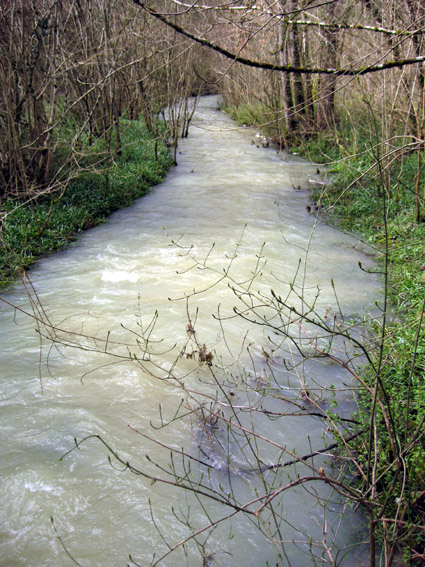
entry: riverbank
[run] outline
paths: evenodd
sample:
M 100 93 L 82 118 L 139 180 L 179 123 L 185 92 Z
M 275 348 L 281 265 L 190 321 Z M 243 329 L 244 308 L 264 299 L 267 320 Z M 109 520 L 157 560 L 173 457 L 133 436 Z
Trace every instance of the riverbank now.
M 29 267 L 33 262 L 47 254 L 57 251 L 76 239 L 82 231 L 104 222 L 108 216 L 115 211 L 130 205 L 138 198 L 147 193 L 150 188 L 163 180 L 171 165 L 170 152 L 162 141 L 154 139 L 143 121 L 121 120 L 122 150 L 107 167 L 98 163 L 103 148 L 97 145 L 91 147 L 84 164 L 84 169 L 65 185 L 64 189 L 44 196 L 20 202 L 10 199 L 0 203 L 0 212 L 2 219 L 0 255 L 0 288 L 8 285 L 21 272 Z
M 422 385 L 425 368 L 424 326 L 425 252 L 425 228 L 423 202 L 424 173 L 417 153 L 405 153 L 401 159 L 391 161 L 384 159 L 385 148 L 372 147 L 369 139 L 319 135 L 302 142 L 295 150 L 314 163 L 326 163 L 331 180 L 330 184 L 313 192 L 313 197 L 326 214 L 327 221 L 344 231 L 354 232 L 369 243 L 376 251 L 378 269 L 382 274 L 385 297 L 391 316 L 371 323 L 370 328 L 376 339 L 375 349 L 370 352 L 370 364 L 364 369 L 362 377 L 377 396 L 365 396 L 359 418 L 363 428 L 365 423 L 370 425 L 351 448 L 369 479 L 374 494 L 373 521 L 387 558 L 397 555 L 402 556 L 408 565 L 423 564 L 423 554 L 425 519 L 425 442 L 424 438 L 425 392 Z M 362 493 L 365 489 L 365 479 L 360 477 L 358 488 Z M 376 427 L 375 434 L 371 436 L 371 426 Z

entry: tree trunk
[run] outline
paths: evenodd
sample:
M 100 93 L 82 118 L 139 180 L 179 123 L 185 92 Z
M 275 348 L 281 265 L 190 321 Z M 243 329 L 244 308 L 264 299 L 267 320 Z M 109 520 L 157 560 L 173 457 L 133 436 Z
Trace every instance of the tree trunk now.
M 319 85 L 317 99 L 317 114 L 316 119 L 318 128 L 322 130 L 330 128 L 335 124 L 335 93 L 337 78 L 331 75 L 321 75 L 319 81 Z M 337 68 L 338 60 L 337 54 L 338 46 L 338 37 L 336 32 L 328 28 L 322 31 L 325 41 L 323 61 L 326 61 L 326 66 L 332 68 Z M 327 6 L 326 13 L 326 21 L 330 23 L 335 20 L 336 3 L 332 3 Z

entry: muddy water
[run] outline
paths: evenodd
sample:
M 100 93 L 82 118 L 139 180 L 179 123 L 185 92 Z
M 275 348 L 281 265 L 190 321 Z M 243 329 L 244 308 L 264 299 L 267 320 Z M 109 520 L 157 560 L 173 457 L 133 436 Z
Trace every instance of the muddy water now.
M 202 99 L 187 139 L 181 145 L 178 165 L 161 185 L 130 208 L 115 214 L 107 224 L 89 231 L 65 251 L 42 261 L 31 272 L 31 294 L 18 284 L 3 299 L 38 317 L 34 319 L 2 303 L 0 337 L 2 346 L 0 431 L 1 453 L 0 566 L 125 566 L 132 561 L 147 566 L 189 535 L 232 512 L 231 508 L 188 491 L 132 474 L 112 458 L 96 437 L 62 458 L 78 441 L 89 435 L 100 435 L 122 458 L 145 473 L 170 480 L 170 452 L 164 445 L 198 457 L 190 465 L 175 453 L 174 469 L 194 486 L 198 483 L 242 504 L 312 471 L 297 466 L 259 475 L 247 469 L 258 467 L 240 429 L 232 435 L 225 423 L 205 424 L 196 404 L 205 404 L 204 417 L 218 408 L 227 420 L 238 414 L 240 427 L 255 428 L 260 462 L 269 464 L 306 454 L 333 441 L 317 418 L 297 415 L 271 420 L 258 410 L 303 414 L 282 398 L 292 398 L 305 405 L 304 390 L 318 406 L 328 408 L 335 387 L 339 411 L 348 415 L 352 409 L 352 395 L 344 389 L 350 378 L 334 364 L 299 359 L 295 348 L 275 329 L 246 320 L 273 314 L 267 304 L 271 289 L 302 311 L 314 302 L 317 313 L 330 318 L 340 309 L 353 319 L 374 305 L 380 282 L 358 269 L 358 261 L 368 264 L 355 241 L 318 222 L 305 208 L 308 182 L 317 169 L 290 156 L 278 156 L 274 150 L 260 147 L 254 132 L 237 128 L 217 107 L 216 97 Z M 266 509 L 259 519 L 239 513 L 200 534 L 163 559 L 160 565 L 318 565 L 345 558 L 342 564 L 357 565 L 362 529 L 360 517 L 342 509 L 337 497 L 318 481 L 289 490 L 275 499 L 273 514 Z M 202 345 L 213 357 L 213 366 L 198 364 Z M 336 475 L 340 464 L 322 456 L 312 462 L 317 467 L 334 465 Z M 303 333 L 297 325 L 288 331 L 296 337 Z M 283 327 L 278 312 L 270 324 Z M 196 334 L 187 333 L 188 319 Z M 234 307 L 247 317 L 235 317 Z M 163 446 L 139 434 L 159 440 Z

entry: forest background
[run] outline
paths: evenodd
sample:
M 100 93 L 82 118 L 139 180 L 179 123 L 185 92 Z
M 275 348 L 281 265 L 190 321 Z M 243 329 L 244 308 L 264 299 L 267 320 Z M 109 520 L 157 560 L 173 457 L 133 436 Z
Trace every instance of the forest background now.
M 2 285 L 8 284 L 37 258 L 68 243 L 80 231 L 103 221 L 109 213 L 132 202 L 161 180 L 176 157 L 179 135 L 187 136 L 191 115 L 188 98 L 208 93 L 221 93 L 228 112 L 241 124 L 256 126 L 273 144 L 286 151 L 299 152 L 316 163 L 325 164 L 332 183 L 313 194 L 318 209 L 327 221 L 359 235 L 375 248 L 385 292 L 382 317 L 369 325 L 376 339 L 367 354 L 368 364 L 362 371 L 363 400 L 359 410 L 359 434 L 341 447 L 358 471 L 353 499 L 363 505 L 369 517 L 370 565 L 375 565 L 375 541 L 383 545 L 386 567 L 401 556 L 406 564 L 424 564 L 425 500 L 425 417 L 423 316 L 425 301 L 425 201 L 424 151 L 425 107 L 424 39 L 425 2 L 421 0 L 264 0 L 239 2 L 160 0 L 147 3 L 137 0 L 4 0 L 0 7 L 0 268 Z M 164 115 L 166 106 L 175 110 Z

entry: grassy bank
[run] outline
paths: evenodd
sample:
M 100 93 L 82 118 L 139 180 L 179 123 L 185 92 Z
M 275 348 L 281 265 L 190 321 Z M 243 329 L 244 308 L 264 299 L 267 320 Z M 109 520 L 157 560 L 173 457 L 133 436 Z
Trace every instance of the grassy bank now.
M 358 396 L 357 431 L 354 426 L 349 434 L 359 433 L 352 441 L 341 448 L 344 459 L 351 462 L 349 469 L 350 483 L 356 492 L 355 502 L 361 502 L 369 523 L 369 538 L 372 550 L 370 564 L 374 565 L 372 558 L 374 542 L 380 543 L 381 565 L 423 565 L 425 560 L 425 403 L 423 380 L 425 370 L 425 175 L 423 148 L 418 147 L 417 138 L 405 136 L 403 129 L 388 139 L 382 139 L 378 118 L 371 113 L 357 109 L 355 123 L 348 117 L 341 119 L 337 130 L 313 134 L 313 128 L 295 144 L 287 137 L 286 142 L 292 150 L 314 163 L 325 164 L 331 182 L 323 188 L 317 188 L 312 197 L 323 212 L 327 222 L 366 241 L 374 249 L 377 260 L 376 271 L 381 272 L 385 298 L 378 306 L 386 313 L 369 324 L 368 363 L 360 369 L 359 382 L 363 383 Z M 237 122 L 259 127 L 264 134 L 275 140 L 270 124 L 270 116 L 261 107 L 246 106 L 226 109 Z
M 303 142 L 295 149 L 314 163 L 327 163 L 331 183 L 326 189 L 313 195 L 327 213 L 329 222 L 344 230 L 356 233 L 375 248 L 386 291 L 389 316 L 371 325 L 371 332 L 376 337 L 374 349 L 370 352 L 371 362 L 363 371 L 363 377 L 377 396 L 364 395 L 359 416 L 361 427 L 370 426 L 357 440 L 352 448 L 368 479 L 369 487 L 364 479 L 360 479 L 358 488 L 371 504 L 374 526 L 387 558 L 398 557 L 407 565 L 422 565 L 425 536 L 425 390 L 423 386 L 425 367 L 424 313 L 425 297 L 425 225 L 423 221 L 424 187 L 423 154 L 406 151 L 406 147 L 386 146 L 371 141 L 370 137 L 359 135 L 354 141 L 352 133 L 341 130 L 337 135 L 320 135 Z M 389 152 L 398 159 L 393 160 L 386 157 Z
M 84 156 L 80 161 L 77 173 L 66 171 L 63 175 L 69 175 L 71 180 L 66 182 L 62 191 L 35 198 L 29 202 L 19 202 L 11 199 L 3 201 L 0 205 L 2 218 L 0 256 L 0 288 L 11 282 L 22 269 L 26 269 L 33 262 L 44 255 L 58 250 L 74 239 L 82 231 L 103 222 L 112 212 L 132 204 L 135 200 L 143 195 L 154 185 L 162 181 L 171 164 L 168 148 L 162 143 L 154 140 L 143 122 L 123 120 L 121 124 L 121 135 L 122 151 L 111 159 L 104 159 L 107 154 L 104 139 L 90 144 L 82 138 L 79 153 Z

